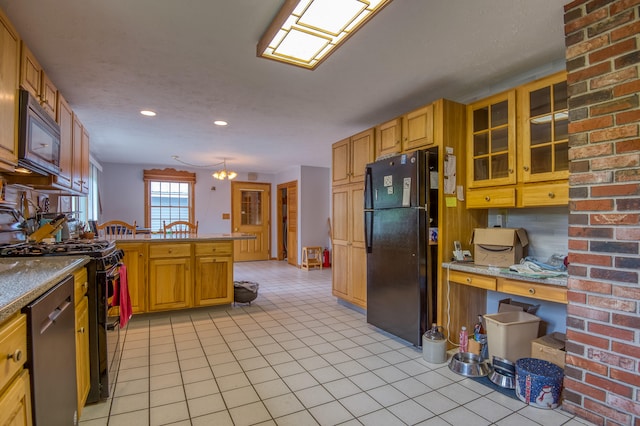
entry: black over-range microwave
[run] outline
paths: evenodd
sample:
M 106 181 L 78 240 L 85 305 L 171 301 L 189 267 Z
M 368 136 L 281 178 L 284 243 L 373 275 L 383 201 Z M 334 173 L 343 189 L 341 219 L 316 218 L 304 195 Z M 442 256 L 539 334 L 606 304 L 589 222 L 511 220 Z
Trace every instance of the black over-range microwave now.
M 49 116 L 41 106 L 36 98 L 27 91 L 21 88 L 19 99 L 19 138 L 18 165 L 36 173 L 45 175 L 59 173 L 60 147 L 60 127 L 53 118 Z

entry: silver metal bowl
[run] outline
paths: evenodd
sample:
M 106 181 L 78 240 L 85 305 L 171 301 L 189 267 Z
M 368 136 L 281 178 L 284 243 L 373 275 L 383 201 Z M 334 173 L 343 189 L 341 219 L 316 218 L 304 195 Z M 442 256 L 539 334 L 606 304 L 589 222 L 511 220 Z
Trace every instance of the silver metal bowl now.
M 490 375 L 489 374 L 489 379 L 495 384 L 501 387 L 509 389 L 515 389 L 515 376 L 507 374 L 505 374 L 499 370 L 494 369 Z
M 478 354 L 467 352 L 457 352 L 451 359 L 448 365 L 450 370 L 458 374 L 468 377 L 480 377 L 485 376 L 491 372 L 491 366 L 486 362 L 482 361 L 482 358 Z

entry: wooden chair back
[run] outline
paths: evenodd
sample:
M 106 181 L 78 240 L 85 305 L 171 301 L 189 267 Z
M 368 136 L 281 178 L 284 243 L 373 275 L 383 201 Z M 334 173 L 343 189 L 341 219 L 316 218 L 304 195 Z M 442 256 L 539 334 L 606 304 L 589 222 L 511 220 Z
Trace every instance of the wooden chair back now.
M 136 221 L 133 222 L 133 224 L 118 220 L 111 220 L 113 221 L 108 221 L 101 224 L 96 224 L 96 228 L 99 237 L 104 238 L 114 238 L 124 236 L 136 236 Z
M 198 232 L 198 223 L 196 220 L 195 224 L 187 221 L 174 221 L 167 224 L 166 221 L 163 221 L 163 230 L 165 235 L 170 234 L 179 236 L 196 235 Z

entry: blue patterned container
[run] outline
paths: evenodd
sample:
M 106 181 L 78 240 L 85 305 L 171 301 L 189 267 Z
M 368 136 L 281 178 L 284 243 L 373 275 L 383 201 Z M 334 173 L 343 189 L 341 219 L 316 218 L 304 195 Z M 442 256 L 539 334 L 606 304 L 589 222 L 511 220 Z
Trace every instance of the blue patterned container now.
M 533 358 L 521 358 L 516 361 L 516 394 L 520 400 L 535 407 L 547 409 L 553 409 L 559 406 L 564 373 L 562 368 L 554 364 L 544 360 Z

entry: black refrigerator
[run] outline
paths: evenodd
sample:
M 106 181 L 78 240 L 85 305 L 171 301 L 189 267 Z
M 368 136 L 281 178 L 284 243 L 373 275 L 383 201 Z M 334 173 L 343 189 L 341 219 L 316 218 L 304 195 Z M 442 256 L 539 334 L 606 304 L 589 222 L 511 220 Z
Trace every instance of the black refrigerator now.
M 436 300 L 435 267 L 437 256 L 437 246 L 433 240 L 430 245 L 430 230 L 437 230 L 438 176 L 438 152 L 436 148 L 387 157 L 366 165 L 364 218 L 367 253 L 367 322 L 416 346 L 422 346 L 422 336 L 435 319 Z

